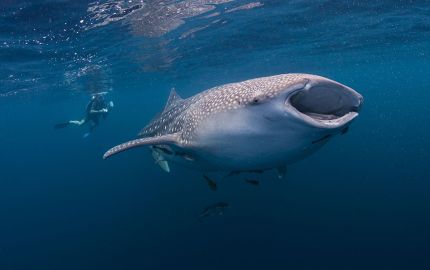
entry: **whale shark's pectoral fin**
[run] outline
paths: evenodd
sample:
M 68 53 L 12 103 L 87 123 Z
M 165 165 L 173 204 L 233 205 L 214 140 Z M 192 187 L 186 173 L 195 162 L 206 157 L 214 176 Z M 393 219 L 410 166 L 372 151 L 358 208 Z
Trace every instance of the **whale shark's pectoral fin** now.
M 155 163 L 159 165 L 163 171 L 170 173 L 170 168 L 168 163 L 158 151 L 160 150 L 152 150 L 152 155 L 155 161 Z
M 111 156 L 130 149 L 132 148 L 149 145 L 170 144 L 179 144 L 178 140 L 180 134 L 177 133 L 173 134 L 169 134 L 160 136 L 143 138 L 132 140 L 121 144 L 114 147 L 110 149 L 103 155 L 103 159 L 105 159 Z
M 280 179 L 286 178 L 285 177 L 287 171 L 287 167 L 284 165 L 277 167 L 276 171 L 277 169 L 277 173 L 278 177 Z
M 168 162 L 164 160 L 159 160 L 161 161 L 156 162 L 161 168 L 164 171 L 168 173 L 170 172 L 170 168 Z

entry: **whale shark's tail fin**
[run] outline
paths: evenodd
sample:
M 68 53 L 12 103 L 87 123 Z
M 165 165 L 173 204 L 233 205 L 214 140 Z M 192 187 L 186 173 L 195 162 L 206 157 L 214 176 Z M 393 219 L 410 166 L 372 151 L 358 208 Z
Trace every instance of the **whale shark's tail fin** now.
M 178 142 L 178 137 L 179 137 L 177 133 L 173 134 L 169 134 L 160 136 L 143 138 L 132 140 L 121 144 L 114 147 L 110 149 L 103 155 L 103 159 L 105 159 L 111 156 L 130 149 L 133 148 L 148 145 L 172 144 L 177 144 Z

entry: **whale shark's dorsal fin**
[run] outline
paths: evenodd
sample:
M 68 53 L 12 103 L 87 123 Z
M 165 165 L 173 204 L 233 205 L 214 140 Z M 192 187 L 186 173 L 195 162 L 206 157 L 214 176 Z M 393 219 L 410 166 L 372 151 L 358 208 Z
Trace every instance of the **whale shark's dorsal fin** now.
M 148 145 L 172 144 L 179 144 L 178 140 L 179 136 L 178 132 L 173 134 L 168 134 L 160 136 L 150 137 L 137 139 L 126 142 L 116 146 L 110 149 L 103 155 L 103 159 L 105 159 L 111 156 L 130 149 L 133 148 Z
M 179 102 L 183 100 L 177 93 L 175 89 L 176 88 L 172 88 L 168 98 L 167 102 L 163 111 L 163 112 L 168 110 L 173 106 Z
M 149 123 L 142 129 L 138 135 L 143 137 L 147 136 L 151 136 L 155 134 L 154 129 L 150 130 L 149 129 L 155 125 L 156 126 L 161 127 L 162 123 L 159 122 L 160 118 L 170 110 L 177 105 L 181 104 L 184 100 L 177 93 L 175 89 L 176 88 L 172 88 L 164 109 L 155 115 Z M 182 111 L 186 109 L 186 107 L 182 107 L 182 109 L 176 111 L 177 113 Z M 171 116 L 170 114 L 169 117 Z

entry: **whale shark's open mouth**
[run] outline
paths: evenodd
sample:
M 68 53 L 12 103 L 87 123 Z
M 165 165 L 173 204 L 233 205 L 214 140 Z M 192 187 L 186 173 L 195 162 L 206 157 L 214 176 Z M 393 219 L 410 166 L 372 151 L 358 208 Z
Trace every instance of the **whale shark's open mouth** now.
M 310 124 L 322 127 L 333 128 L 341 126 L 349 122 L 357 116 L 362 103 L 362 96 L 350 88 L 340 84 L 331 81 L 315 82 L 317 83 L 311 81 L 303 88 L 294 92 L 286 101 L 298 112 L 298 116 Z

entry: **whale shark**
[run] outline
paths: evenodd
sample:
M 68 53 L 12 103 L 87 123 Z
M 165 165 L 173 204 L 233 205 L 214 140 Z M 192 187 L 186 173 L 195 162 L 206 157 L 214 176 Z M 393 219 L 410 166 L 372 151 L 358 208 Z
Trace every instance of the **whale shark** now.
M 336 135 L 346 133 L 350 124 L 359 114 L 364 98 L 356 91 L 345 85 L 321 76 L 308 74 L 291 73 L 259 78 L 217 86 L 185 99 L 181 98 L 173 88 L 163 110 L 150 123 L 145 126 L 136 139 L 120 144 L 108 150 L 103 157 L 105 159 L 119 153 L 136 147 L 149 146 L 156 162 L 165 171 L 170 172 L 169 163 L 175 163 L 204 172 L 223 171 L 234 173 L 261 171 L 276 169 L 281 178 L 285 173 L 286 166 L 302 159 L 318 150 Z

